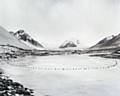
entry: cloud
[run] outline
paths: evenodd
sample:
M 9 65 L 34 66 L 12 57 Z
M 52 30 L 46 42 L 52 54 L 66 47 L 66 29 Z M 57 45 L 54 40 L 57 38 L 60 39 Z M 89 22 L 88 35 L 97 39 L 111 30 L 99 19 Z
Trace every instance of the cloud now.
M 77 38 L 81 41 L 81 46 L 85 45 L 89 45 L 89 46 L 95 43 L 105 36 L 108 36 L 114 34 L 119 33 L 120 29 L 119 24 L 120 26 L 120 10 L 119 12 L 120 6 L 120 1 L 118 0 L 1 0 L 0 3 L 0 15 L 1 13 L 0 17 L 0 24 L 9 30 L 13 30 L 15 31 L 21 28 L 24 29 L 30 34 L 38 40 L 42 42 L 45 42 L 50 44 L 54 43 L 54 45 L 60 45 L 60 43 L 64 42 L 65 39 L 72 38 L 72 37 Z

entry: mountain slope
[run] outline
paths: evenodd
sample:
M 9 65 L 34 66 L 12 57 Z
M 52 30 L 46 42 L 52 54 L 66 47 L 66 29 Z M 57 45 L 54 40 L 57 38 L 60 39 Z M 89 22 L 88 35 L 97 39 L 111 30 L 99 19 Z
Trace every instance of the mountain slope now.
M 17 32 L 13 34 L 11 31 L 11 35 L 12 34 L 19 40 L 25 44 L 31 47 L 32 48 L 39 49 L 44 47 L 38 42 L 39 41 L 34 40 L 31 36 L 26 33 L 25 32 L 24 30 L 21 30 L 17 31 Z
M 72 40 L 67 40 L 58 48 L 74 48 L 79 46 L 79 40 L 74 40 L 76 39 Z
M 7 30 L 0 26 L 0 45 L 11 45 L 15 46 L 26 49 L 30 49 L 31 48 L 21 42 L 8 32 Z
M 90 49 L 101 48 L 111 48 L 120 47 L 120 34 L 119 34 L 115 36 L 113 35 L 109 37 L 107 37 L 98 42 L 98 43 L 90 48 Z

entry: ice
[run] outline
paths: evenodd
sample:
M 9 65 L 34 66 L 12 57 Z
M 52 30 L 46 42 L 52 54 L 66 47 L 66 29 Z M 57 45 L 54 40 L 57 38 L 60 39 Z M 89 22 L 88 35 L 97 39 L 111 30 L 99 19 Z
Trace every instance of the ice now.
M 86 55 L 68 55 L 70 56 L 64 55 L 66 56 L 50 56 L 36 57 L 32 57 L 20 58 L 15 60 L 13 59 L 9 61 L 2 61 L 0 67 L 4 69 L 6 74 L 10 76 L 14 81 L 20 82 L 26 86 L 35 90 L 35 96 L 84 96 L 119 96 L 120 92 L 120 78 L 119 73 L 120 75 L 120 69 L 119 60 L 110 59 L 106 59 L 97 57 L 90 57 Z M 118 62 L 118 66 L 108 68 L 107 66 L 110 66 L 116 64 L 114 63 Z M 81 68 L 80 70 L 72 69 L 74 68 Z M 54 70 L 54 68 L 58 68 L 60 69 L 58 70 Z M 48 70 L 47 68 L 53 68 Z M 68 70 L 64 68 L 68 68 L 70 70 Z

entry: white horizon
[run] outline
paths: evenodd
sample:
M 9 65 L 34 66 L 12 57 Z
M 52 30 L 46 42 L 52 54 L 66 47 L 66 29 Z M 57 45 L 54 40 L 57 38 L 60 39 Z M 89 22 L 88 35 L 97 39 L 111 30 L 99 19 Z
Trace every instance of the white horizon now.
M 120 30 L 120 10 L 119 12 L 120 6 L 120 1 L 118 0 L 35 0 L 1 0 L 0 3 L 0 25 L 2 26 L 9 31 L 13 31 L 15 32 L 20 29 L 24 30 L 43 45 L 47 45 L 47 47 L 57 47 L 61 45 L 65 40 L 69 40 L 71 38 L 76 38 L 80 41 L 81 47 L 90 46 L 91 46 L 97 43 L 97 42 L 105 37 L 110 36 L 115 34 L 119 34 Z

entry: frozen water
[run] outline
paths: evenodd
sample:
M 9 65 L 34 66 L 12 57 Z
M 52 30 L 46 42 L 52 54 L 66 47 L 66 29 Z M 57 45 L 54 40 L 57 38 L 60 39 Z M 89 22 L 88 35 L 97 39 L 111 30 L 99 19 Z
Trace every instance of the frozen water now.
M 89 57 L 86 55 L 73 55 L 69 56 L 65 55 L 67 56 L 54 56 L 32 57 L 20 58 L 16 60 L 11 59 L 10 61 L 2 61 L 0 66 L 4 69 L 6 74 L 8 75 L 13 79 L 20 82 L 26 86 L 31 88 L 35 90 L 35 95 L 38 96 L 87 96 L 119 96 L 120 92 L 120 75 L 119 77 L 120 71 L 119 60 L 117 61 L 119 65 L 114 66 L 112 66 L 116 64 L 116 60 L 112 59 L 107 59 L 95 57 Z

